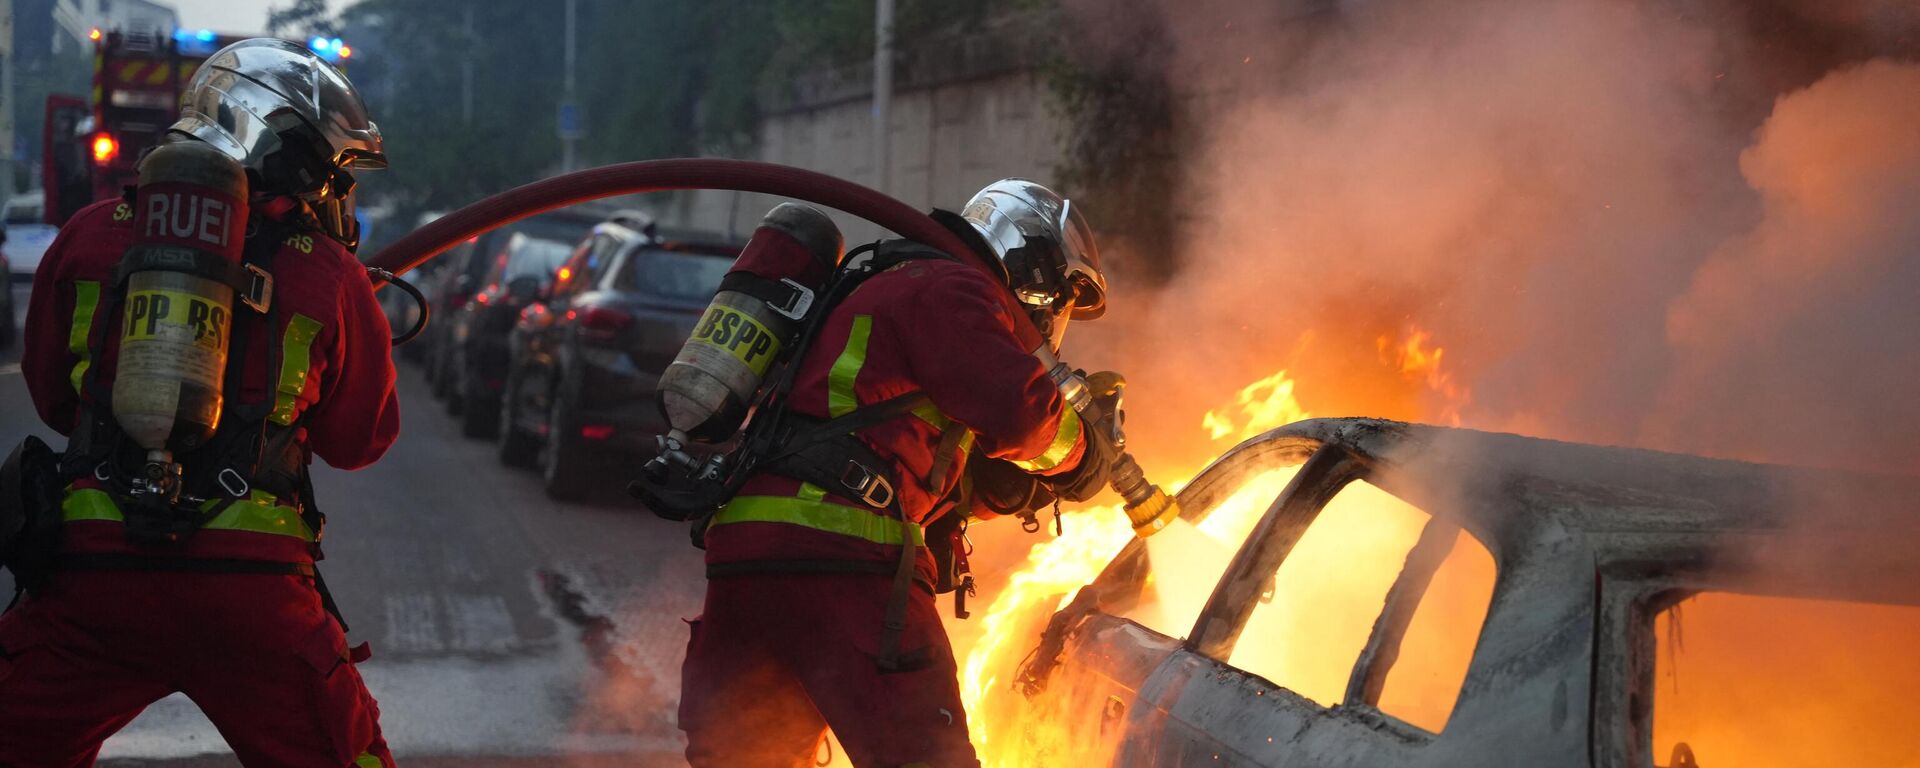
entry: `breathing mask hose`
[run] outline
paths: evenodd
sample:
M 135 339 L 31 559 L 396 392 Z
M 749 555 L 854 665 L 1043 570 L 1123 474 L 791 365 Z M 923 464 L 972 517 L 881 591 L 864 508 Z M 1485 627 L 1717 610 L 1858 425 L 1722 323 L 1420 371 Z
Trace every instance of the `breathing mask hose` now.
M 719 189 L 778 195 L 837 209 L 964 260 L 983 261 L 962 240 L 926 214 L 890 196 L 855 183 L 816 172 L 771 163 L 715 158 L 688 158 L 630 162 L 577 171 L 530 183 L 483 199 L 430 222 L 383 249 L 368 265 L 398 275 L 461 242 L 484 232 L 553 209 L 606 197 L 686 189 Z M 370 275 L 377 287 L 385 282 L 378 274 Z

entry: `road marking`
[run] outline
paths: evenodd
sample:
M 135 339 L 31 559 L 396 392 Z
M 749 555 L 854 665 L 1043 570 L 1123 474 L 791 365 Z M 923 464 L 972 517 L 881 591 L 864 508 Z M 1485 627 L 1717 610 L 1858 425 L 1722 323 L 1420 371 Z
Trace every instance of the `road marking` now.
M 20 374 L 21 370 L 19 363 L 0 363 L 0 375 Z
M 455 594 L 446 597 L 447 616 L 452 636 L 451 648 L 457 652 L 503 654 L 513 651 L 517 644 L 512 618 L 504 599 L 498 595 Z
M 387 627 L 385 645 L 390 652 L 398 654 L 422 654 L 439 652 L 445 649 L 439 629 L 434 595 L 427 593 L 404 593 L 388 595 L 384 604 Z

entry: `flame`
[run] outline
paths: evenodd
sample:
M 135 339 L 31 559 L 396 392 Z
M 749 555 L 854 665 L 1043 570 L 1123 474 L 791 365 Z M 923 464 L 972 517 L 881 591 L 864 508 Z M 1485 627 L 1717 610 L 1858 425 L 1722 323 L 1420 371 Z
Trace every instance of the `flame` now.
M 1423 383 L 1429 391 L 1440 398 L 1441 404 L 1436 415 L 1450 426 L 1459 426 L 1461 422 L 1460 411 L 1472 401 L 1470 389 L 1456 383 L 1452 373 L 1443 366 L 1445 349 L 1431 345 L 1432 334 L 1415 326 L 1408 326 L 1397 340 L 1391 335 L 1380 335 L 1376 342 L 1381 362 L 1400 373 L 1409 380 Z
M 1236 396 L 1236 405 L 1228 407 L 1238 410 L 1237 418 L 1225 408 L 1220 411 L 1208 410 L 1203 417 L 1202 426 L 1208 431 L 1211 439 L 1218 441 L 1228 437 L 1243 440 L 1271 428 L 1308 418 L 1310 414 L 1301 406 L 1295 395 L 1295 384 L 1284 368 L 1270 376 L 1256 381 L 1242 389 Z
M 999 767 L 1056 764 L 1066 760 L 1101 765 L 1099 756 L 1086 753 L 1094 739 L 1070 732 L 1072 718 L 1027 717 L 987 705 L 988 698 L 1007 690 L 1052 613 L 1089 584 L 1134 537 L 1121 507 L 1115 505 L 1079 510 L 1061 536 L 1031 547 L 1024 562 L 1003 583 L 989 586 L 996 594 L 982 617 L 978 639 L 963 650 L 962 697 L 968 711 L 972 737 L 984 765 Z M 1206 565 L 1155 570 L 1149 578 L 1149 593 L 1126 616 L 1152 626 L 1191 626 L 1238 545 L 1294 475 L 1293 467 L 1252 478 L 1197 525 L 1178 523 L 1147 541 L 1150 560 Z M 1223 441 L 1247 439 L 1273 428 L 1311 417 L 1290 368 L 1283 368 L 1243 386 L 1228 403 L 1206 411 L 1199 422 L 1215 454 Z M 1410 326 L 1401 333 L 1379 336 L 1379 360 L 1389 380 L 1399 380 L 1407 395 L 1432 401 L 1434 416 L 1456 425 L 1471 396 L 1468 389 L 1456 382 L 1430 332 Z M 1211 455 L 1176 461 L 1154 456 L 1155 464 L 1186 467 L 1179 477 L 1192 478 Z M 1327 534 L 1339 540 L 1360 539 L 1379 532 L 1360 526 L 1341 526 Z M 1419 529 L 1413 522 L 1395 523 L 1394 542 L 1404 545 Z M 1376 506 L 1386 503 L 1371 497 L 1359 503 Z M 1133 445 L 1155 445 L 1157 441 L 1134 439 Z M 1403 557 L 1405 548 L 1382 557 Z
M 1095 578 L 1103 567 L 1135 536 L 1119 505 L 1084 510 L 1059 538 L 1033 546 L 1023 567 L 1009 577 L 982 619 L 982 636 L 967 655 L 962 672 L 962 697 L 970 716 L 972 739 L 987 765 L 1013 765 L 1012 753 L 996 760 L 983 757 L 997 752 L 991 750 L 990 714 L 981 706 L 992 689 L 1008 687 L 1026 648 L 1044 627 L 1045 616 Z M 1043 613 L 1031 609 L 1043 605 L 1050 609 Z

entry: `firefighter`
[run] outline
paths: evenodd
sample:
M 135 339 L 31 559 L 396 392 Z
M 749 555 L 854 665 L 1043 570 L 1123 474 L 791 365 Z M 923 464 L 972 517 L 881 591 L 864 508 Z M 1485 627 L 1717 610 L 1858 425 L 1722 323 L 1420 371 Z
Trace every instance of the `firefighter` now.
M 227 46 L 205 62 L 183 93 L 181 115 L 155 152 L 212 148 L 250 192 L 242 199 L 136 212 L 133 199 L 100 201 L 75 214 L 48 250 L 33 283 L 22 369 L 39 416 L 70 441 L 59 463 L 61 538 L 51 571 L 0 619 L 0 765 L 39 768 L 90 765 L 105 739 L 156 700 L 178 691 L 197 703 L 246 766 L 392 766 L 375 705 L 356 670 L 367 646 L 351 647 L 314 568 L 325 518 L 316 509 L 307 469 L 313 455 L 346 470 L 380 459 L 397 435 L 399 417 L 387 326 L 364 269 L 356 262 L 351 170 L 385 167 L 382 139 L 359 94 L 339 71 L 300 45 L 256 38 Z M 162 299 L 138 294 L 137 279 L 117 273 L 124 254 L 148 234 L 135 226 L 156 213 L 171 214 L 150 227 L 219 242 L 224 225 L 243 233 L 245 268 L 229 287 L 236 298 L 229 309 L 205 295 L 174 292 L 172 305 L 191 304 L 208 348 L 228 344 L 218 427 L 204 443 L 167 459 L 178 479 L 141 475 L 157 461 L 137 445 L 115 411 L 142 388 L 116 387 L 116 377 L 163 370 L 167 361 L 133 349 L 140 322 L 122 320 L 140 311 L 153 318 Z M 135 492 L 158 482 L 178 495 L 135 502 Z M 163 383 L 148 390 L 192 393 L 194 384 Z M 241 222 L 221 218 L 242 205 L 251 213 Z M 145 164 L 140 201 L 147 201 Z
M 1105 283 L 1089 228 L 1066 200 L 1036 183 L 1009 178 L 982 189 L 960 215 L 935 213 L 981 257 L 962 261 L 903 240 L 880 243 L 871 258 L 899 261 L 868 278 L 829 311 L 798 364 L 785 414 L 807 425 L 926 398 L 914 408 L 769 462 L 708 523 L 703 534 L 709 578 L 703 615 L 692 621 L 678 722 L 688 735 L 687 759 L 695 766 L 810 766 L 825 729 L 831 727 L 856 766 L 977 766 L 959 693 L 956 665 L 933 598 L 964 571 L 963 519 L 986 498 L 1019 500 L 998 510 L 1020 512 L 1062 497 L 1078 500 L 1098 492 L 1111 460 L 1050 376 L 1050 363 L 1070 319 L 1097 317 L 1105 308 Z M 977 479 L 991 477 L 997 487 L 970 494 Z

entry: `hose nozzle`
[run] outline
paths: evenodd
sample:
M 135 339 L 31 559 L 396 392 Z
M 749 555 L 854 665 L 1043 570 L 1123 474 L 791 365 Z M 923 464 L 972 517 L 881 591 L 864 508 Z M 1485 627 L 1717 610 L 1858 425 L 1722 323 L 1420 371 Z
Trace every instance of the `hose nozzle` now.
M 1159 487 L 1149 482 L 1135 459 L 1128 453 L 1122 453 L 1115 462 L 1111 477 L 1111 486 L 1125 499 L 1125 510 L 1138 537 L 1146 538 L 1162 530 L 1181 514 L 1176 501 Z

